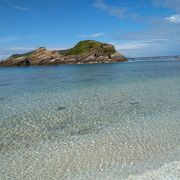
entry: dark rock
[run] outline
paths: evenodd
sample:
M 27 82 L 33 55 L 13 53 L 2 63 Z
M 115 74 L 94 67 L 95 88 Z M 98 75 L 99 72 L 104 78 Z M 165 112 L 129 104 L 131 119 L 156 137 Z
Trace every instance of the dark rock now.
M 66 109 L 66 107 L 61 107 L 61 106 L 57 108 L 57 111 L 60 111 Z
M 129 104 L 134 105 L 139 105 L 141 103 L 137 102 L 132 102 Z
M 118 52 L 114 54 L 111 56 L 111 61 L 115 62 L 120 61 L 127 61 L 127 58 L 123 55 L 120 53 Z

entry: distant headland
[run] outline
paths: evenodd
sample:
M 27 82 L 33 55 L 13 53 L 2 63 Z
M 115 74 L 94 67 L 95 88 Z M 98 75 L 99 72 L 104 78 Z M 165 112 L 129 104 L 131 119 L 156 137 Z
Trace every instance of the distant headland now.
M 60 50 L 48 51 L 46 48 L 42 47 L 30 52 L 22 54 L 15 54 L 11 56 L 7 59 L 2 61 L 0 61 L 0 67 L 22 66 L 41 65 L 46 65 L 67 64 L 84 64 L 103 63 L 107 63 L 118 62 L 127 61 L 127 58 L 122 54 L 116 51 L 115 47 L 113 45 L 92 40 L 85 40 L 78 43 L 72 48 L 64 50 Z

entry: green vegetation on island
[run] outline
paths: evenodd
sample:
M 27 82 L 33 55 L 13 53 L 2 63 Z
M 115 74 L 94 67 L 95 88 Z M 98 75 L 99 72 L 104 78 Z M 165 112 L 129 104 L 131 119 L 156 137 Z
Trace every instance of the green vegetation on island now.
M 32 51 L 30 52 L 29 52 L 21 54 L 15 54 L 9 57 L 10 58 L 12 59 L 13 58 L 26 57 L 30 56 L 36 51 Z
M 81 41 L 74 46 L 73 48 L 65 50 L 60 50 L 59 53 L 63 55 L 79 55 L 87 53 L 94 51 L 95 52 L 100 52 L 104 54 L 108 54 L 107 55 L 115 53 L 116 51 L 114 47 L 114 46 L 104 43 L 98 42 L 99 41 L 89 40 L 83 40 L 85 41 Z

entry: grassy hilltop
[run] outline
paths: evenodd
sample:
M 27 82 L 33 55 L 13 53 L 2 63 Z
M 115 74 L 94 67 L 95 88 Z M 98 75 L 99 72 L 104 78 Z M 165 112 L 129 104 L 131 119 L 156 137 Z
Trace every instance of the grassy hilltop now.
M 94 51 L 96 52 L 100 52 L 104 54 L 112 54 L 116 52 L 115 48 L 114 47 L 114 46 L 104 43 L 98 42 L 99 41 L 89 40 L 83 40 L 85 41 L 81 41 L 74 46 L 73 48 L 65 50 L 60 50 L 59 53 L 63 55 L 79 55 Z

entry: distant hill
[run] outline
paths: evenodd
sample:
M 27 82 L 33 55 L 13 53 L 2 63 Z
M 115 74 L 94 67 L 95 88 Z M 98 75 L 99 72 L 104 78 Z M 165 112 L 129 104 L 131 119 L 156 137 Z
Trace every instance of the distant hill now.
M 120 53 L 118 53 L 113 45 L 92 40 L 84 40 L 86 41 L 81 41 L 78 43 L 72 48 L 64 50 L 60 50 L 48 51 L 46 48 L 42 47 L 30 52 L 21 54 L 14 54 L 4 61 L 0 61 L 0 66 L 6 67 L 11 66 L 21 66 L 40 65 L 44 65 L 65 64 L 70 64 L 101 63 L 107 63 L 116 62 L 127 61 L 127 58 Z

